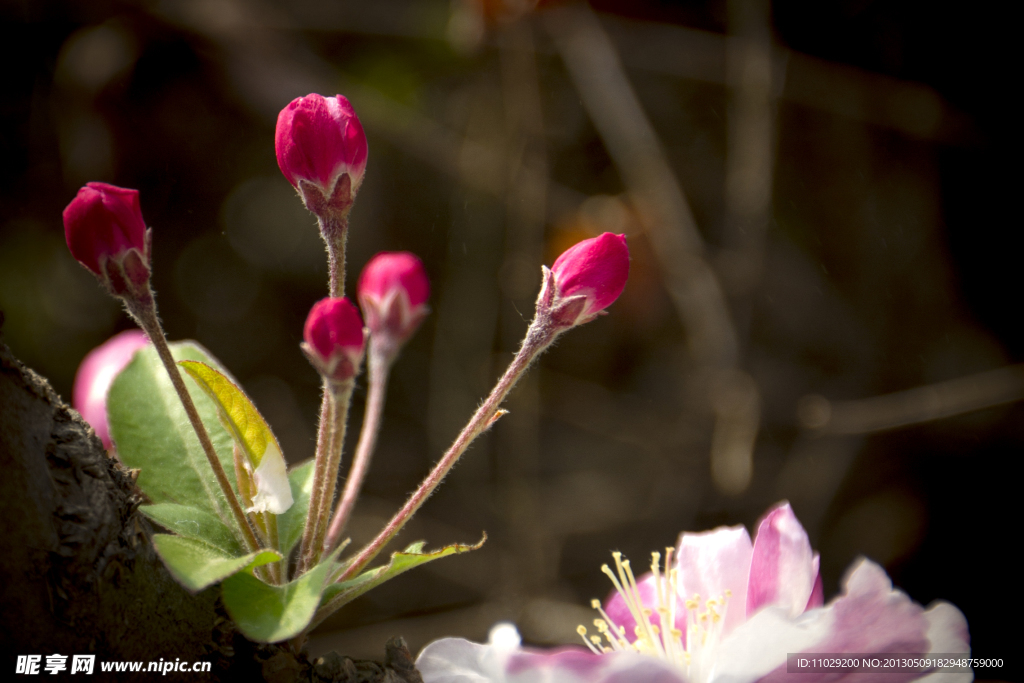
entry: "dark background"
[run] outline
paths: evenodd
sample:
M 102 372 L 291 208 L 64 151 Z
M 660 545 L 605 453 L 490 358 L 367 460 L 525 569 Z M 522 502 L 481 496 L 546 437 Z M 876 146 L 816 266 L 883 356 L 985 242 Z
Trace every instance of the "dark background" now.
M 404 352 L 392 378 L 384 433 L 352 533 L 366 539 L 425 474 L 511 357 L 531 315 L 540 269 L 576 240 L 608 230 L 627 233 L 633 259 L 630 284 L 607 316 L 565 336 L 510 401 L 511 414 L 472 450 L 403 536 L 436 545 L 490 536 L 484 550 L 418 570 L 352 605 L 317 631 L 312 647 L 377 657 L 387 636 L 404 633 L 414 649 L 444 634 L 483 639 L 493 621 L 513 619 L 531 643 L 570 642 L 591 598 L 608 592 L 600 567 L 617 548 L 643 566 L 650 551 L 673 543 L 680 531 L 756 521 L 770 504 L 789 498 L 821 555 L 827 597 L 836 594 L 844 570 L 859 553 L 884 564 L 894 582 L 920 603 L 948 599 L 967 615 L 976 657 L 1005 657 L 1008 668 L 978 678 L 1017 678 L 1007 592 L 1017 578 L 1005 539 L 1018 537 L 1012 468 L 1024 441 L 1021 406 L 1012 403 L 901 429 L 814 437 L 796 416 L 801 396 L 852 401 L 999 368 L 1021 360 L 1019 223 L 1012 161 L 1018 157 L 1009 18 L 1003 4 L 777 0 L 771 10 L 771 36 L 784 65 L 775 88 L 771 210 L 754 285 L 734 286 L 727 192 L 730 100 L 722 35 L 736 26 L 725 2 L 594 2 L 686 196 L 724 288 L 740 341 L 739 366 L 758 387 L 760 420 L 750 483 L 729 492 L 713 479 L 709 465 L 714 420 L 703 370 L 687 353 L 688 330 L 663 286 L 661 269 L 617 167 L 583 106 L 541 15 L 496 11 L 481 18 L 470 3 L 440 1 L 363 3 L 170 0 L 166 2 L 0 2 L 0 297 L 4 341 L 67 398 L 82 355 L 131 322 L 65 251 L 60 213 L 84 182 L 101 180 L 140 190 L 144 216 L 154 232 L 154 286 L 168 335 L 204 343 L 240 379 L 277 432 L 292 463 L 312 455 L 319 390 L 317 377 L 298 351 L 304 315 L 326 291 L 326 265 L 314 223 L 277 169 L 272 146 L 276 112 L 294 97 L 313 91 L 347 94 L 362 119 L 371 145 L 367 175 L 351 218 L 349 292 L 364 262 L 380 250 L 412 250 L 424 260 L 432 281 L 431 316 Z M 542 133 L 531 136 L 516 93 L 524 86 L 540 93 Z M 519 82 L 509 57 L 526 35 L 537 77 Z M 657 58 L 657 54 L 707 55 L 707 63 Z M 351 424 L 359 425 L 364 388 L 358 387 Z M 548 190 L 539 204 L 527 192 L 538 184 Z M 543 162 L 524 174 L 516 158 Z

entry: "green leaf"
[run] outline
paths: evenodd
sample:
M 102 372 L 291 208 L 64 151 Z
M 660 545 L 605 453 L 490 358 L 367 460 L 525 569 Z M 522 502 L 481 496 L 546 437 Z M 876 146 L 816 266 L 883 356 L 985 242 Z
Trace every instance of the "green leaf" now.
M 305 629 L 315 614 L 325 583 L 336 566 L 334 559 L 337 553 L 333 553 L 330 557 L 297 579 L 283 586 L 274 586 L 266 584 L 247 573 L 238 573 L 223 582 L 222 595 L 225 607 L 239 629 L 249 639 L 260 642 L 278 642 L 294 637 Z
M 246 570 L 245 576 L 249 576 L 255 581 L 259 581 L 247 573 L 250 569 L 282 559 L 276 551 L 270 550 L 257 551 L 239 557 L 231 556 L 220 549 L 201 540 L 165 534 L 155 534 L 153 539 L 156 550 L 174 577 L 189 590 L 195 592 L 233 575 Z
M 324 592 L 322 603 L 333 611 L 387 581 L 417 566 L 451 555 L 463 553 L 478 549 L 483 545 L 487 538 L 485 534 L 477 544 L 452 544 L 438 550 L 424 553 L 422 550 L 425 543 L 421 541 L 411 544 L 403 551 L 393 553 L 389 564 L 369 570 L 348 581 L 331 584 Z
M 237 528 L 214 474 L 167 374 L 153 347 L 147 346 L 139 351 L 114 382 L 108 395 L 108 417 L 119 457 L 127 466 L 141 470 L 137 483 L 152 503 L 174 503 L 198 509 L 217 516 L 232 530 Z M 219 422 L 216 405 L 186 375 L 185 382 L 232 486 L 235 480 L 231 436 Z M 217 363 L 210 353 L 194 342 L 171 343 L 171 354 L 177 359 L 196 359 L 212 365 Z
M 230 529 L 216 516 L 199 509 L 172 503 L 161 503 L 154 505 L 141 506 L 139 510 L 153 521 L 183 537 L 203 541 L 220 549 L 235 557 L 244 555 L 244 550 Z
M 243 450 L 254 471 L 254 479 L 257 491 L 253 499 L 253 508 L 257 511 L 269 511 L 275 514 L 283 514 L 292 504 L 293 500 L 287 476 L 287 469 L 280 446 L 268 424 L 245 393 L 220 370 L 199 361 L 183 360 L 178 363 L 199 386 L 218 405 L 218 415 L 222 423 Z
M 287 557 L 301 538 L 306 521 L 313 483 L 314 467 L 314 462 L 312 459 L 292 468 L 288 475 L 294 503 L 288 510 L 278 517 L 280 550 Z

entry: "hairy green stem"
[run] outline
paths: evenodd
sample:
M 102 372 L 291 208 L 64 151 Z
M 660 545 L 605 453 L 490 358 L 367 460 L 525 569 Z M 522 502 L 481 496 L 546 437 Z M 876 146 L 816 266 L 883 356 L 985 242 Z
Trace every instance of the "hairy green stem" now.
M 178 366 L 173 358 L 157 314 L 155 302 L 151 296 L 146 299 L 125 299 L 126 307 L 152 342 L 168 374 L 216 477 L 246 544 L 250 551 L 258 551 L 261 547 L 232 488 L 210 438 L 184 382 Z
M 387 545 L 400 531 L 438 486 L 460 457 L 477 437 L 485 431 L 503 414 L 500 410 L 501 403 L 535 358 L 543 352 L 566 327 L 553 324 L 550 317 L 539 310 L 537 315 L 527 332 L 521 348 L 504 374 L 458 436 L 452 445 L 402 507 L 392 518 L 380 533 L 351 560 L 344 565 L 344 570 L 333 580 L 340 582 L 356 577 Z M 344 604 L 344 595 L 340 595 L 319 609 L 307 629 L 312 629 Z
M 336 548 L 347 525 L 370 464 L 380 429 L 385 401 L 387 381 L 394 353 L 384 353 L 372 337 L 368 365 L 368 375 L 369 383 L 363 423 L 353 461 L 341 498 L 330 525 L 324 544 L 324 552 L 329 552 Z

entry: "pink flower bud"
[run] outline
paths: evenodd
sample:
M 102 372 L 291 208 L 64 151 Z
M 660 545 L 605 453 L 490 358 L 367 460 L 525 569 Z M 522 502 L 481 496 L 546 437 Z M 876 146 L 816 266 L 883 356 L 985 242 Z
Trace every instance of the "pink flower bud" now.
M 348 100 L 340 95 L 326 98 L 316 93 L 294 100 L 281 111 L 278 118 L 275 139 L 276 155 L 281 170 L 290 183 L 299 190 L 307 207 L 318 215 L 327 210 L 347 212 L 362 181 L 367 160 L 367 141 L 360 122 Z
M 365 333 L 358 309 L 346 298 L 325 298 L 315 304 L 308 315 L 304 328 L 304 343 L 302 347 L 309 360 L 321 374 L 331 380 L 338 382 L 349 380 L 357 374 L 365 349 Z
M 113 446 L 110 435 L 106 408 L 107 394 L 114 380 L 121 371 L 132 359 L 136 351 L 149 343 L 146 336 L 141 330 L 128 330 L 116 335 L 87 354 L 80 365 L 76 374 L 72 394 L 72 405 L 93 428 L 107 449 Z
M 360 275 L 357 288 L 359 302 L 374 342 L 380 342 L 387 348 L 381 350 L 396 354 L 399 347 L 413 334 L 428 312 L 425 303 L 429 296 L 429 282 L 421 261 L 410 252 L 383 252 L 372 258 Z
M 629 254 L 624 235 L 605 233 L 597 237 L 582 241 L 564 252 L 556 261 L 548 273 L 539 300 L 539 306 L 549 306 L 555 323 L 560 326 L 569 327 L 589 322 L 615 301 L 623 291 L 629 272 Z
M 138 191 L 97 182 L 90 182 L 79 191 L 63 212 L 66 240 L 72 255 L 102 281 L 114 295 L 138 297 L 149 292 L 149 236 L 140 209 Z

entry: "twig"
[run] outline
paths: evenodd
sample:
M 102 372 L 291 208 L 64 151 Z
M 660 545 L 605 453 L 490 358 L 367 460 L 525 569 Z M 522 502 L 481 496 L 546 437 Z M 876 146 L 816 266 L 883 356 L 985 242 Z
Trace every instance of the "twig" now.
M 798 420 L 803 428 L 820 435 L 847 435 L 864 434 L 903 427 L 971 412 L 1024 399 L 1024 363 L 997 369 L 933 384 L 865 399 L 833 402 L 819 395 L 809 395 L 802 398 L 798 405 Z
M 655 132 L 630 84 L 614 47 L 598 20 L 587 6 L 582 4 L 548 10 L 544 15 L 546 25 L 552 35 L 587 110 L 630 191 L 657 257 L 668 291 L 687 330 L 691 355 L 698 364 L 717 367 L 735 366 L 737 355 L 737 340 L 721 288 L 713 271 L 704 258 L 702 241 L 684 193 L 676 179 Z

